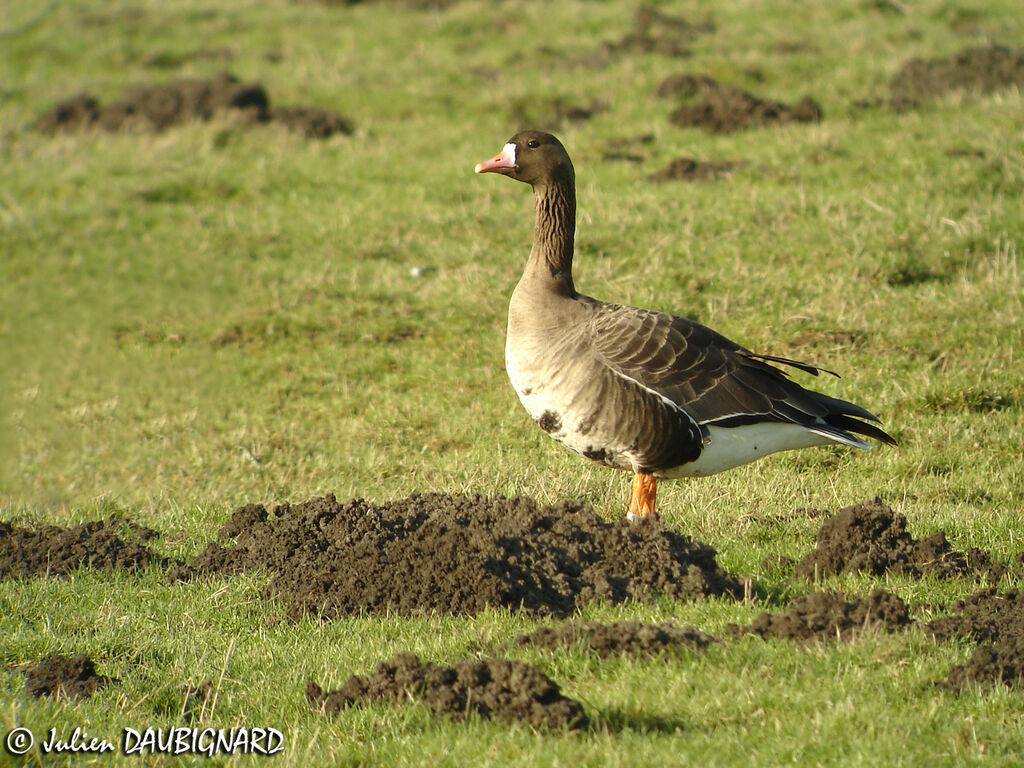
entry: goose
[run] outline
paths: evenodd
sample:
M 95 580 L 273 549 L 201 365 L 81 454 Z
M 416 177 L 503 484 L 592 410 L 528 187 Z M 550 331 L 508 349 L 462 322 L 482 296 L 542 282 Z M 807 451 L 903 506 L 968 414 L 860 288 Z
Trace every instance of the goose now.
M 704 325 L 669 313 L 599 301 L 577 291 L 572 276 L 576 207 L 574 167 L 561 141 L 547 133 L 529 130 L 516 133 L 496 156 L 475 165 L 475 173 L 497 173 L 531 185 L 536 208 L 532 250 L 510 299 L 505 354 L 506 370 L 520 401 L 537 425 L 559 443 L 588 459 L 633 474 L 627 517 L 631 520 L 655 514 L 657 480 L 712 475 L 781 451 L 836 443 L 864 450 L 872 447 L 862 436 L 895 446 L 895 439 L 875 425 L 880 419 L 861 406 L 801 387 L 776 365 L 788 366 L 815 376 L 828 369 L 786 358 L 754 353 Z

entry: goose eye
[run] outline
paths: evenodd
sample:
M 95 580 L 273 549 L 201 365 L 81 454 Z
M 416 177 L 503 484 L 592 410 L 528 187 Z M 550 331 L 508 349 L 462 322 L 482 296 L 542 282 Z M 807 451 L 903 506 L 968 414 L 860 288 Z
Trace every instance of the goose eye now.
M 536 148 L 540 145 L 538 140 L 533 139 L 527 142 L 527 146 L 531 148 Z

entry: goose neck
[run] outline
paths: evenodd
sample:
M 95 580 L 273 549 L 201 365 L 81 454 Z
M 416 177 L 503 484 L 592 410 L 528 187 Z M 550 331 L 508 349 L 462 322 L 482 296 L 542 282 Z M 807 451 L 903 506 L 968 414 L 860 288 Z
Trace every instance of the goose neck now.
M 534 186 L 534 193 L 536 217 L 531 263 L 545 267 L 549 276 L 566 285 L 569 291 L 573 290 L 571 273 L 574 247 L 576 205 L 574 184 L 570 180 Z

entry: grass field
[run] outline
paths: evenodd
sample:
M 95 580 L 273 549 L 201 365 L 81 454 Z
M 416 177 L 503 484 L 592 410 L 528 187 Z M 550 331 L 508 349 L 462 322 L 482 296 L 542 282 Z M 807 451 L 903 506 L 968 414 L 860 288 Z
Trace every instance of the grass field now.
M 557 130 L 573 157 L 579 185 L 576 286 L 597 298 L 683 313 L 760 352 L 805 359 L 839 371 L 843 378 L 804 382 L 874 410 L 901 446 L 854 453 L 831 449 L 779 455 L 714 478 L 662 484 L 658 502 L 663 518 L 718 550 L 720 563 L 778 595 L 813 591 L 763 560 L 807 553 L 820 523 L 793 510 L 841 507 L 878 495 L 907 517 L 916 536 L 943 529 L 956 548 L 980 547 L 1005 564 L 1024 548 L 1024 274 L 1024 100 L 1019 86 L 986 94 L 951 92 L 904 113 L 888 108 L 889 80 L 910 57 L 938 57 L 990 42 L 1024 46 L 1024 17 L 1016 0 L 659 3 L 661 11 L 714 26 L 694 37 L 689 58 L 611 46 L 631 29 L 635 4 L 461 0 L 439 10 L 394 3 L 71 1 L 42 6 L 0 0 L 0 520 L 57 524 L 123 516 L 163 532 L 155 550 L 181 560 L 199 552 L 239 504 L 304 500 L 321 493 L 383 501 L 422 491 L 532 496 L 542 503 L 582 497 L 608 520 L 624 514 L 629 478 L 565 453 L 528 421 L 502 369 L 506 304 L 530 247 L 532 211 L 527 187 L 471 173 L 474 163 L 494 154 L 526 118 L 542 122 L 552 102 L 607 107 Z M 580 651 L 514 650 L 560 683 L 600 724 L 585 735 L 541 732 L 484 721 L 445 722 L 416 707 L 353 709 L 329 719 L 304 703 L 307 677 L 334 686 L 402 650 L 445 663 L 497 645 L 538 623 L 519 614 L 285 622 L 261 594 L 266 574 L 171 585 L 156 567 L 137 576 L 80 570 L 72 579 L 0 580 L 0 665 L 19 665 L 53 653 L 86 653 L 120 683 L 78 703 L 27 698 L 22 675 L 0 674 L 0 728 L 74 729 L 115 740 L 121 729 L 180 724 L 180 686 L 213 680 L 219 693 L 206 724 L 275 726 L 286 738 L 274 765 L 1019 765 L 1024 759 L 1023 690 L 988 686 L 955 693 L 933 687 L 971 648 L 910 633 L 807 648 L 749 638 L 666 659 L 600 661 Z M 226 115 L 161 131 L 39 133 L 31 123 L 57 101 L 84 91 L 110 102 L 128 86 L 225 70 L 264 84 L 275 104 L 312 103 L 352 117 L 355 133 L 316 141 L 276 125 L 250 126 Z M 810 94 L 823 108 L 823 121 L 717 135 L 669 124 L 672 102 L 654 94 L 665 77 L 694 71 L 788 103 Z M 728 622 L 749 622 L 766 603 L 725 601 L 587 607 L 586 619 L 672 621 L 719 635 Z M 844 576 L 825 586 L 857 594 L 883 585 L 924 615 L 983 586 L 978 582 Z M 711 181 L 652 183 L 645 178 L 680 156 L 743 162 L 729 176 Z M 0 764 L 201 764 L 205 759 L 35 753 L 20 759 L 0 751 Z M 622 146 L 642 155 L 637 163 L 606 156 Z

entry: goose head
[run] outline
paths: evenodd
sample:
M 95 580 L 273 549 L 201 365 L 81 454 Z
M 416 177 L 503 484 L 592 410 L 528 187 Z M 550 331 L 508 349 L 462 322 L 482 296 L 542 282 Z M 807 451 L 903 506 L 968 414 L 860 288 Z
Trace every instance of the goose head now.
M 488 160 L 482 161 L 475 166 L 475 173 L 499 173 L 531 185 L 562 184 L 574 182 L 574 170 L 569 156 L 561 142 L 553 135 L 538 131 L 529 130 L 518 133 L 507 142 L 500 153 Z

